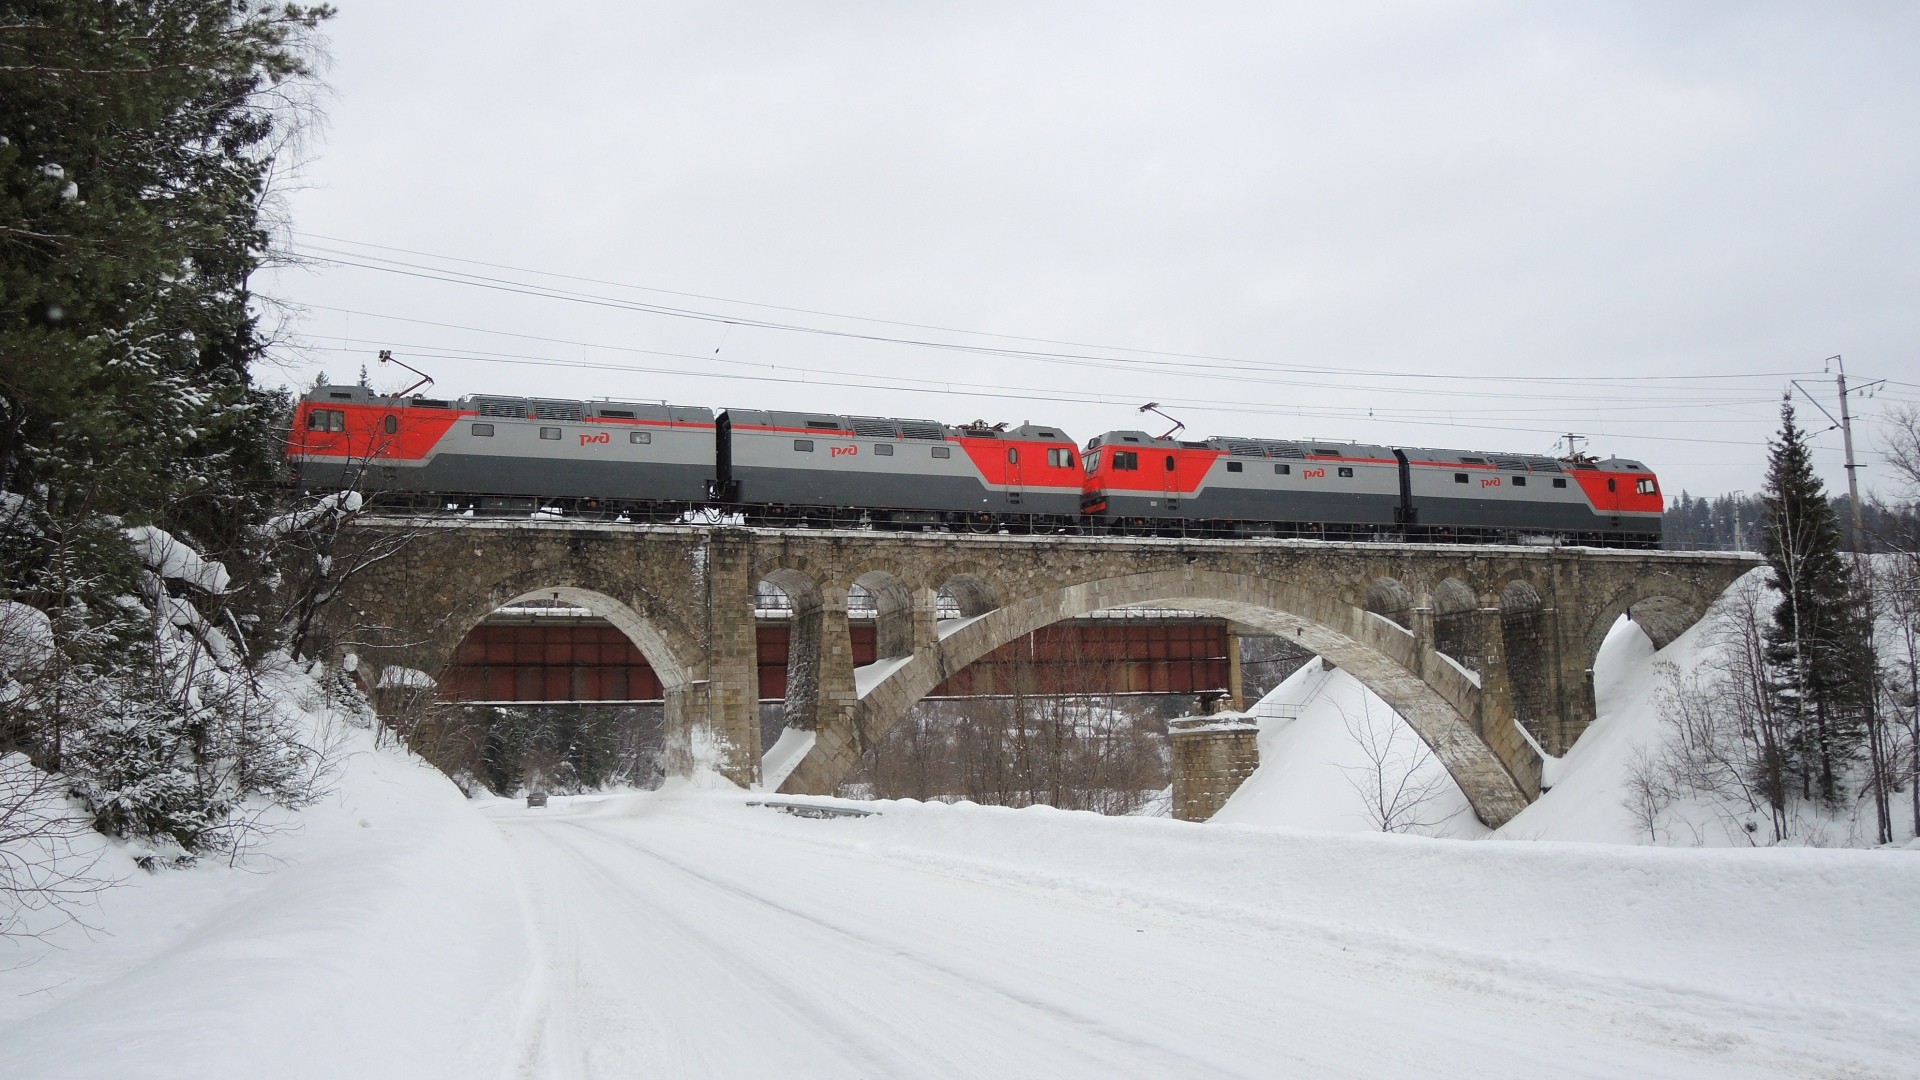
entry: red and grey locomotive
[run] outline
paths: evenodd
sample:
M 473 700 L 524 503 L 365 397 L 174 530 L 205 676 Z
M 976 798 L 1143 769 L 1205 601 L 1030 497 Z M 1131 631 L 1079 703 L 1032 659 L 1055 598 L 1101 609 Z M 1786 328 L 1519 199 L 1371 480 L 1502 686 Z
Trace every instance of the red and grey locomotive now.
M 1656 476 L 1638 461 L 1456 451 L 1319 441 L 1225 438 L 1188 441 L 1117 430 L 1091 440 L 1083 453 L 1061 429 L 1044 425 L 966 424 L 867 416 L 479 395 L 456 399 L 378 395 L 363 387 L 319 386 L 299 401 L 289 451 L 302 488 L 356 488 L 384 502 L 485 512 L 544 508 L 645 520 L 677 520 L 695 508 L 740 513 L 752 524 L 844 524 L 1068 530 L 1202 536 L 1275 536 L 1480 541 L 1544 538 L 1609 545 L 1658 546 L 1662 503 Z

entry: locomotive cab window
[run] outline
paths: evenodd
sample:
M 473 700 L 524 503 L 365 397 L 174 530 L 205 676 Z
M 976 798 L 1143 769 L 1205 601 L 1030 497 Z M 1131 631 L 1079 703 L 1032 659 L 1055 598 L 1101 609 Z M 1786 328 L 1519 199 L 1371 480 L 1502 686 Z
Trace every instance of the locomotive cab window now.
M 1657 494 L 1658 490 L 1657 485 L 1655 480 L 1651 478 L 1643 478 L 1637 481 L 1636 489 L 1638 494 L 1647 495 Z
M 930 447 L 931 456 L 936 459 L 947 459 L 951 458 L 951 448 L 943 446 Z
M 805 439 L 795 439 L 793 442 L 793 449 L 797 452 L 812 452 L 814 448 L 813 440 Z
M 630 444 L 651 444 L 651 432 L 645 431 L 633 431 L 629 433 Z
M 1072 450 L 1064 448 L 1050 448 L 1048 452 L 1048 463 L 1050 467 L 1065 468 L 1074 468 L 1075 464 Z
M 344 412 L 339 410 L 311 410 L 308 415 L 308 426 L 311 430 L 335 432 L 345 432 Z
M 539 438 L 543 440 L 560 440 L 562 436 L 562 430 L 558 427 L 541 427 L 539 430 Z
M 1132 451 L 1115 451 L 1112 460 L 1112 468 L 1116 471 L 1137 471 L 1139 466 L 1138 452 Z
M 893 456 L 896 450 L 892 444 L 882 443 L 878 443 L 873 446 L 873 453 L 877 456 Z
M 492 437 L 494 434 L 494 425 L 490 423 L 475 423 L 471 425 L 471 434 L 476 437 Z

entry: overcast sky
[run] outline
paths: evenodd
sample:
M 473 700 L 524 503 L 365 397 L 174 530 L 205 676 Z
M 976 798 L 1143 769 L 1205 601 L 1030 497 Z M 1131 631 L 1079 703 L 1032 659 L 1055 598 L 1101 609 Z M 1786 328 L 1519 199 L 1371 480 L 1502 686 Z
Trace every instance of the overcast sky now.
M 320 370 L 347 382 L 383 347 L 433 375 L 445 395 L 483 392 L 1057 424 L 1081 442 L 1106 430 L 1169 426 L 1135 410 L 1152 400 L 1201 435 L 1340 438 L 1405 445 L 1550 453 L 1564 431 L 1591 436 L 1590 450 L 1646 460 L 1675 492 L 1757 491 L 1782 389 L 1796 376 L 1837 409 L 1823 359 L 1841 353 L 1854 381 L 1895 380 L 1857 408 L 1865 487 L 1875 487 L 1874 417 L 1920 390 L 1920 4 L 1281 4 L 543 3 L 341 0 L 331 36 L 330 100 L 286 196 L 294 248 L 316 262 L 256 280 L 261 294 L 297 306 L 272 380 L 305 386 Z M 1829 484 L 1842 486 L 1838 432 L 1817 439 Z M 412 380 L 374 364 L 374 385 L 392 391 Z

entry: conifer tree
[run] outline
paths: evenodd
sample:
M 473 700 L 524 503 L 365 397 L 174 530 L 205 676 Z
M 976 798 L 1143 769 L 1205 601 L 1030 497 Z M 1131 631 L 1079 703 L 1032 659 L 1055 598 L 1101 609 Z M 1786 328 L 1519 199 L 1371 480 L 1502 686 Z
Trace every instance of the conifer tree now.
M 268 251 L 263 206 L 296 89 L 310 76 L 318 26 L 331 10 L 266 0 L 12 0 L 0 5 L 0 597 L 47 620 L 48 654 L 0 681 L 0 754 L 20 750 L 63 781 L 105 831 L 164 838 L 187 852 L 215 847 L 235 801 L 260 791 L 285 800 L 304 760 L 295 735 L 263 728 L 273 715 L 248 664 L 273 626 L 236 612 L 236 593 L 269 584 L 270 562 L 248 557 L 276 493 L 286 398 L 252 387 L 249 369 L 265 347 L 250 310 L 249 278 Z M 225 559 L 218 572 L 177 577 L 180 550 Z
M 8 492 L 0 535 L 0 566 L 8 591 L 47 606 L 94 605 L 126 591 L 127 561 L 111 553 L 119 525 L 156 523 L 211 549 L 229 548 L 265 510 L 276 459 L 277 400 L 250 387 L 248 368 L 263 347 L 248 308 L 247 280 L 268 247 L 260 210 L 286 114 L 277 90 L 307 74 L 312 32 L 329 9 L 246 0 L 18 0 L 0 9 L 0 491 Z M 94 553 L 76 566 L 62 554 L 75 550 Z
M 1838 521 L 1813 466 L 1805 432 L 1798 428 L 1791 403 L 1784 403 L 1779 437 L 1772 443 L 1763 501 L 1765 511 L 1764 552 L 1779 599 L 1766 637 L 1771 690 L 1787 737 L 1759 765 L 1761 789 L 1779 810 L 1790 794 L 1830 804 L 1841 800 L 1845 770 L 1858 756 L 1874 691 L 1871 634 L 1858 584 L 1842 554 Z

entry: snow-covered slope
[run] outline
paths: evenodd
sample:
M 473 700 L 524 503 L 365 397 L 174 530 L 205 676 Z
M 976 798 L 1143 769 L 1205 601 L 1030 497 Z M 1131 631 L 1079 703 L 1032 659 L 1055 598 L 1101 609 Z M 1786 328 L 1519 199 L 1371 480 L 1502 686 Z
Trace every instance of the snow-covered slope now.
M 21 1080 L 58 1077 L 414 1077 L 494 1074 L 514 1037 L 527 987 L 529 947 L 516 872 L 499 835 L 441 774 L 391 748 L 375 750 L 370 731 L 315 718 L 337 738 L 342 770 L 336 791 L 236 864 L 147 873 L 134 866 L 129 853 L 89 832 L 82 841 L 98 859 L 95 873 L 118 882 L 77 914 L 86 925 L 44 926 L 41 938 L 0 939 L 0 1075 Z
M 1425 835 L 1471 838 L 1485 835 L 1488 830 L 1476 819 L 1463 792 L 1386 703 L 1344 671 L 1326 668 L 1316 659 L 1302 667 L 1248 711 L 1260 722 L 1260 766 L 1212 820 L 1223 823 L 1283 825 L 1341 832 L 1379 831 L 1379 817 L 1369 812 L 1369 796 L 1377 804 L 1377 773 L 1364 740 L 1371 740 L 1392 784 L 1411 770 L 1410 789 L 1431 785 L 1432 797 L 1407 816 L 1413 827 L 1395 830 Z
M 1687 670 L 1701 661 L 1700 651 L 1707 624 L 1697 624 L 1657 653 L 1647 636 L 1623 618 L 1605 640 L 1595 666 L 1596 719 L 1561 759 L 1546 761 L 1546 782 L 1551 788 L 1500 830 L 1499 837 L 1511 839 L 1544 839 L 1622 843 L 1649 843 L 1649 837 L 1636 823 L 1626 801 L 1628 773 L 1635 754 L 1656 747 L 1663 736 L 1655 695 L 1658 678 L 1655 661 L 1665 661 Z

